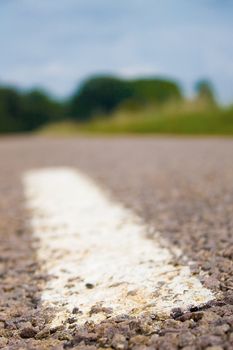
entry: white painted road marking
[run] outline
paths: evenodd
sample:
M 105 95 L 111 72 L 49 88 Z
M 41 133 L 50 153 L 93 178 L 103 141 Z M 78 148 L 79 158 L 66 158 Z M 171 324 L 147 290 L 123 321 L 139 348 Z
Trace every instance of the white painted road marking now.
M 134 316 L 145 313 L 169 314 L 172 308 L 179 307 L 185 309 L 192 305 L 199 305 L 215 298 L 210 290 L 203 287 L 198 279 L 192 275 L 188 266 L 181 266 L 173 265 L 174 251 L 159 235 L 155 242 L 145 237 L 149 228 L 131 211 L 110 199 L 96 184 L 78 171 L 67 168 L 51 168 L 31 171 L 24 175 L 24 184 L 27 206 L 31 211 L 31 225 L 34 235 L 38 240 L 38 259 L 43 265 L 50 278 L 42 293 L 42 302 L 45 307 L 53 307 L 57 309 L 54 324 L 59 324 L 67 318 L 75 307 L 82 312 L 78 317 L 80 323 L 90 320 L 97 322 L 107 317 L 125 314 Z M 176 249 L 176 254 L 181 254 L 180 250 Z

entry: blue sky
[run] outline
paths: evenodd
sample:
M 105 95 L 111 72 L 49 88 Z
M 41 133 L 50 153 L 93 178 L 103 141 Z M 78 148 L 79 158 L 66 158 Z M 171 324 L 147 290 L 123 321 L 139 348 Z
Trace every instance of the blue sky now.
M 73 91 L 83 79 L 92 74 L 109 73 L 133 77 L 149 75 L 171 77 L 181 82 L 187 93 L 191 93 L 193 84 L 200 78 L 208 78 L 214 83 L 219 97 L 224 102 L 233 102 L 233 0 L 227 0 L 0 0 L 0 82 L 14 84 L 26 88 L 37 86 L 43 87 L 59 96 L 65 96 Z

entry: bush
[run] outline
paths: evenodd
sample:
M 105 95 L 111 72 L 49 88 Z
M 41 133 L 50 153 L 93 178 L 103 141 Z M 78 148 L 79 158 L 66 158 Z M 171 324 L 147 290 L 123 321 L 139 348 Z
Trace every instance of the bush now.
M 78 89 L 72 98 L 70 102 L 70 115 L 74 118 L 80 120 L 86 120 L 92 118 L 95 114 L 107 113 L 111 112 L 120 102 L 130 97 L 131 97 L 132 93 L 129 88 L 125 82 L 119 79 L 112 77 L 97 77 L 87 80 L 81 87 L 81 89 Z
M 164 103 L 179 99 L 179 100 L 183 97 L 179 86 L 174 82 L 169 80 L 155 79 L 140 79 L 138 80 L 134 80 L 128 83 L 132 88 L 134 99 L 140 102 L 146 104 L 156 104 L 160 105 Z
M 22 123 L 24 131 L 30 131 L 35 129 L 47 123 L 61 119 L 62 115 L 62 106 L 56 102 L 51 100 L 45 93 L 39 90 L 34 90 L 22 96 Z
M 63 106 L 60 104 L 52 100 L 42 91 L 36 90 L 24 94 L 12 88 L 6 88 L 2 87 L 0 90 L 0 133 L 15 132 L 24 132 L 31 131 L 47 123 L 59 120 L 63 117 Z
M 200 80 L 195 84 L 195 88 L 197 100 L 200 103 L 204 105 L 211 106 L 217 105 L 216 104 L 216 102 L 214 90 L 212 84 L 207 80 Z
M 16 131 L 21 130 L 22 127 L 20 118 L 21 114 L 21 101 L 20 94 L 14 89 L 1 87 L 0 90 L 0 131 L 1 133 L 8 132 L 12 132 Z
M 182 95 L 179 86 L 174 82 L 165 80 L 157 79 L 124 80 L 113 77 L 95 77 L 84 82 L 80 89 L 77 90 L 70 102 L 70 114 L 74 119 L 86 121 L 99 114 L 111 113 L 117 106 L 129 103 L 128 105 L 140 107 L 149 104 L 161 104 L 173 99 L 181 99 Z

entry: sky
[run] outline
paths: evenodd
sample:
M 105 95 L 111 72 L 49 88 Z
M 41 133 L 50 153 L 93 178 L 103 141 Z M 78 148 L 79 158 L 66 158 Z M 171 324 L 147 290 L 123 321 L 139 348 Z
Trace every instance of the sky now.
M 94 74 L 114 74 L 125 77 L 156 76 L 175 79 L 180 82 L 186 93 L 190 95 L 196 81 L 203 78 L 211 80 L 215 87 L 217 95 L 223 103 L 233 102 L 233 0 L 227 0 L 0 0 L 0 84 L 13 84 L 24 88 L 41 87 L 58 96 L 64 97 L 72 93 L 84 79 Z

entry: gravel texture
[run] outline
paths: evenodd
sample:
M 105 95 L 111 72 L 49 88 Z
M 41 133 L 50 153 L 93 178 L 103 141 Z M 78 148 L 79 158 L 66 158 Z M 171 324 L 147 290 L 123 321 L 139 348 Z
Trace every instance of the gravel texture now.
M 0 349 L 90 349 L 103 348 L 124 350 L 129 349 L 139 350 L 148 349 L 207 349 L 211 350 L 233 349 L 233 221 L 233 139 L 191 139 L 147 138 L 51 139 L 27 137 L 1 139 L 0 144 L 0 266 Z M 41 271 L 36 256 L 30 230 L 27 225 L 28 214 L 24 209 L 24 201 L 20 179 L 25 170 L 47 166 L 73 166 L 88 174 L 126 206 L 132 208 L 151 225 L 151 240 L 154 231 L 158 231 L 169 241 L 179 246 L 193 263 L 191 268 L 205 286 L 213 290 L 216 295 L 216 301 L 212 302 L 200 309 L 191 309 L 183 313 L 178 309 L 174 309 L 168 319 L 159 319 L 157 315 L 149 318 L 142 317 L 134 319 L 124 315 L 115 319 L 110 319 L 98 325 L 88 323 L 80 329 L 75 322 L 80 312 L 76 307 L 73 311 L 74 317 L 68 319 L 64 326 L 54 329 L 49 326 L 54 310 L 43 310 L 40 305 L 40 293 L 47 278 Z

